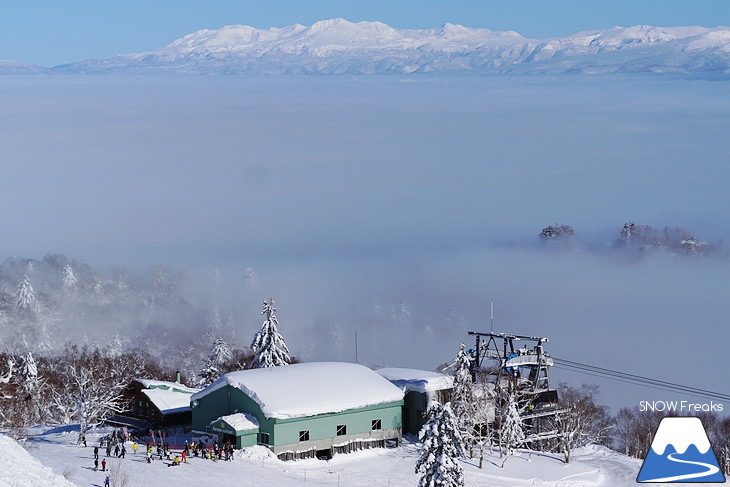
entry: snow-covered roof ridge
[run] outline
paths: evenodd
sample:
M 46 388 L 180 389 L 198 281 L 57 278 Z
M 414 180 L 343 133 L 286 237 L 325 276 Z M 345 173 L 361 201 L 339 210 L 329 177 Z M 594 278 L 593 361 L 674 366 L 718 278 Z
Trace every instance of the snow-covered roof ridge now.
M 182 412 L 190 410 L 190 401 L 193 394 L 200 392 L 200 388 L 192 388 L 180 383 L 150 379 L 133 379 L 144 387 L 141 391 L 162 414 L 170 414 Z
M 214 424 L 221 421 L 224 421 L 238 432 L 256 430 L 259 428 L 259 422 L 255 417 L 248 413 L 235 413 L 228 415 L 222 416 L 211 422 L 210 424 Z
M 182 393 L 193 394 L 202 390 L 199 388 L 193 388 L 181 383 L 151 379 L 146 379 L 136 378 L 135 381 L 139 383 L 144 387 L 148 389 L 157 389 L 170 390 Z
M 263 414 L 268 418 L 287 419 L 339 412 L 403 400 L 404 395 L 403 391 L 378 374 L 366 367 L 358 364 L 343 362 L 312 362 L 260 369 L 243 370 L 226 374 L 202 391 L 192 396 L 191 400 L 198 400 L 219 389 L 228 386 L 238 388 L 260 405 Z
M 453 388 L 453 377 L 448 375 L 442 374 L 437 372 L 406 368 L 389 367 L 376 370 L 376 372 L 397 386 L 407 391 L 426 392 L 449 389 Z

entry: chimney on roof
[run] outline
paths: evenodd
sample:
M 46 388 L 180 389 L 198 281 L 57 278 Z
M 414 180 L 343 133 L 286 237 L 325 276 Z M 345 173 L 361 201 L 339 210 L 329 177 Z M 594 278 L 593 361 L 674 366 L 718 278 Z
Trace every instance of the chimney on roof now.
M 178 369 L 175 374 L 175 381 L 176 383 L 180 383 L 181 381 L 181 373 Z

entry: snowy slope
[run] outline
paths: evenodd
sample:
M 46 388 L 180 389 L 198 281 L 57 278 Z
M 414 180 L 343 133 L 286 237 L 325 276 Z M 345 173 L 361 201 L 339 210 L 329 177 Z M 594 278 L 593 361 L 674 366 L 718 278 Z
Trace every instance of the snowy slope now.
M 326 486 L 370 487 L 374 486 L 411 487 L 418 483 L 414 468 L 419 452 L 419 443 L 407 437 L 402 447 L 393 449 L 376 449 L 335 456 L 331 461 L 307 460 L 285 462 L 279 460 L 263 447 L 254 447 L 237 453 L 236 459 L 231 462 L 216 462 L 194 458 L 189 459 L 189 463 L 178 467 L 168 467 L 169 460 L 157 460 L 148 465 L 140 452 L 134 456 L 128 444 L 129 456 L 122 460 L 108 458 L 109 466 L 119 465 L 129 478 L 128 487 L 145 487 L 151 485 L 174 485 L 180 487 L 197 487 L 202 484 L 220 487 L 241 485 L 241 479 L 246 479 L 245 485 L 262 485 L 282 487 L 299 487 L 303 485 Z M 523 452 L 505 462 L 496 454 L 485 456 L 484 469 L 479 469 L 476 459 L 462 461 L 467 487 L 506 487 L 510 486 L 541 487 L 626 487 L 634 485 L 641 463 L 602 447 L 590 447 L 575 452 L 574 461 L 566 466 L 557 456 Z M 39 427 L 34 429 L 35 439 L 29 442 L 31 454 L 56 472 L 70 471 L 70 478 L 77 486 L 102 485 L 104 474 L 93 470 L 92 446 L 105 431 L 98 431 L 87 436 L 90 443 L 88 449 L 74 444 L 78 433 L 62 429 L 48 431 Z M 29 485 L 10 483 L 25 480 L 26 469 L 21 468 L 0 473 L 0 485 Z M 68 485 L 61 483 L 46 483 L 34 485 Z
M 466 72 L 475 73 L 654 72 L 715 72 L 730 73 L 730 28 L 632 26 L 582 32 L 566 37 L 542 40 L 525 38 L 514 32 L 500 32 L 448 24 L 436 29 L 395 29 L 380 22 L 349 22 L 343 19 L 329 19 L 307 26 L 297 24 L 282 28 L 258 29 L 243 25 L 230 25 L 217 30 L 202 30 L 179 39 L 164 47 L 153 51 L 122 55 L 107 59 L 85 61 L 53 68 L 58 72 L 91 73 L 110 72 L 264 74 L 291 73 L 354 73 L 361 74 L 431 72 L 446 73 Z
M 33 457 L 13 439 L 0 433 L 0 487 L 31 487 L 42 486 L 73 487 L 73 484 L 60 475 L 56 474 L 48 467 L 42 465 L 37 459 Z

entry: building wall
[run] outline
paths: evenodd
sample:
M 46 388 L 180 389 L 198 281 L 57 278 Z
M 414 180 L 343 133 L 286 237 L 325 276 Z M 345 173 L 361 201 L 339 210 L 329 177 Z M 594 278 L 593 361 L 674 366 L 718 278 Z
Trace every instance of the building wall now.
M 246 412 L 253 415 L 259 421 L 259 431 L 267 433 L 273 438 L 274 432 L 274 421 L 266 418 L 263 414 L 258 404 L 246 395 L 239 389 L 229 386 L 225 386 L 199 399 L 199 403 L 198 407 L 193 408 L 193 429 L 200 431 L 205 431 L 212 421 L 224 416 L 239 412 Z
M 303 450 L 314 448 L 321 450 L 331 448 L 333 444 L 338 444 L 355 439 L 388 439 L 395 438 L 400 439 L 400 430 L 402 422 L 401 401 L 393 403 L 387 403 L 346 412 L 320 415 L 309 417 L 275 421 L 274 434 L 270 439 L 275 453 L 290 450 Z M 301 431 L 309 431 L 309 441 L 300 441 L 300 435 Z M 338 425 L 346 425 L 346 434 L 337 436 Z M 380 429 L 372 430 L 372 420 L 380 420 Z

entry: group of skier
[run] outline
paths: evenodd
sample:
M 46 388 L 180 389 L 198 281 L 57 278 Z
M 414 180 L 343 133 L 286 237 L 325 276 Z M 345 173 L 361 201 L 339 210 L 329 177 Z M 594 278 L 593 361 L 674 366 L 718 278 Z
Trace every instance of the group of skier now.
M 229 461 L 233 459 L 233 447 L 229 441 L 224 445 L 216 445 L 214 444 L 206 446 L 200 439 L 198 442 L 194 442 L 191 444 L 186 441 L 185 443 L 183 452 L 189 455 L 191 453 L 196 457 L 200 456 L 201 458 L 208 459 Z
M 233 460 L 233 447 L 229 441 L 222 445 L 218 444 L 206 445 L 203 441 L 193 442 L 186 440 L 180 453 L 173 453 L 170 449 L 169 444 L 165 442 L 148 442 L 146 448 L 145 455 L 147 463 L 152 463 L 155 456 L 161 460 L 166 459 L 172 462 L 167 466 L 178 466 L 186 462 L 190 456 L 198 457 L 205 459 L 229 461 Z M 106 457 L 110 457 L 113 453 L 118 458 L 124 459 L 126 455 L 126 441 L 132 441 L 131 447 L 136 457 L 139 447 L 138 442 L 115 432 L 102 437 L 98 445 L 93 450 L 95 471 L 107 472 L 107 458 L 99 459 L 100 448 L 105 448 Z M 110 486 L 110 478 L 107 474 L 104 487 Z

